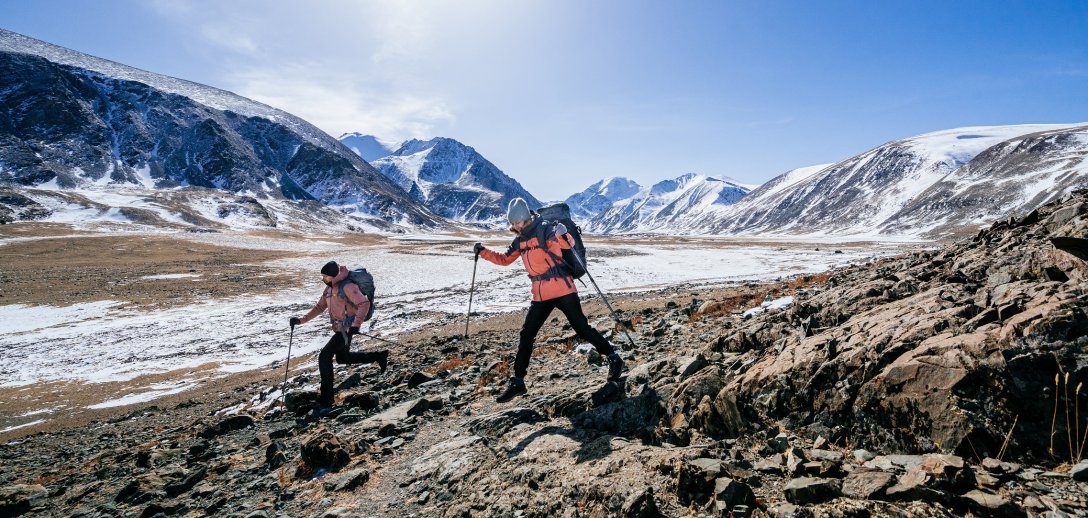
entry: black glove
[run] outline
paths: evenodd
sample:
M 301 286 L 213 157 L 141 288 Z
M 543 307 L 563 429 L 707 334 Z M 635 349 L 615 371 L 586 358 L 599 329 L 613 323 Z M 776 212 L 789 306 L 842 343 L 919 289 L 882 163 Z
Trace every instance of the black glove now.
M 360 330 L 358 326 L 353 326 L 349 328 L 348 334 L 349 336 L 353 336 L 359 334 Z
M 297 317 L 291 317 L 289 321 L 290 327 L 294 327 L 300 324 L 301 324 L 301 320 Z
M 474 246 L 474 252 L 476 256 L 479 256 L 480 252 L 486 249 L 486 247 L 480 243 L 478 241 Z

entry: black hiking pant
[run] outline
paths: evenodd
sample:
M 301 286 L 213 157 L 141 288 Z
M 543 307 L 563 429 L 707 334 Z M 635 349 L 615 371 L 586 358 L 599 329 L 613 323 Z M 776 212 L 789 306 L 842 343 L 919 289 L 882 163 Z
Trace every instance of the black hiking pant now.
M 598 331 L 588 324 L 587 319 L 582 310 L 577 292 L 560 297 L 540 302 L 535 301 L 531 303 L 520 333 L 520 341 L 514 365 L 514 373 L 516 377 L 522 378 L 526 375 L 533 349 L 533 344 L 536 336 L 540 329 L 547 320 L 553 309 L 558 308 L 566 317 L 571 326 L 578 336 L 592 344 L 601 355 L 611 355 L 614 351 L 613 346 Z
M 345 340 L 347 333 L 336 332 L 319 353 L 318 362 L 321 379 L 319 404 L 326 406 L 331 406 L 334 400 L 333 371 L 332 362 L 335 356 L 336 363 L 344 365 L 349 364 L 374 363 L 379 362 L 380 353 L 372 352 L 350 352 L 350 340 Z

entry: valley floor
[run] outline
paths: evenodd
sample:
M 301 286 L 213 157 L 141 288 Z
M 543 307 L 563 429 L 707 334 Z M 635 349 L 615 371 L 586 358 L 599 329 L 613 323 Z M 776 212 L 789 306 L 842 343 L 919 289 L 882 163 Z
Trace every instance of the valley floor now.
M 287 318 L 307 311 L 322 290 L 316 270 L 330 258 L 353 267 L 364 266 L 376 276 L 379 310 L 369 334 L 393 339 L 406 332 L 463 321 L 472 269 L 470 245 L 478 239 L 499 250 L 508 242 L 504 235 L 421 235 L 390 238 L 372 235 L 303 236 L 279 232 L 209 233 L 147 231 L 88 232 L 63 225 L 26 223 L 0 226 L 0 386 L 0 439 L 77 425 L 91 419 L 108 418 L 150 401 L 174 401 L 221 390 L 239 380 L 265 379 L 281 371 L 288 346 Z M 589 237 L 591 273 L 608 294 L 702 286 L 729 286 L 816 271 L 889 254 L 918 244 L 842 243 L 831 245 L 714 239 Z M 480 261 L 472 310 L 484 316 L 513 312 L 517 321 L 529 302 L 528 283 L 520 264 L 502 268 Z M 314 367 L 311 355 L 325 343 L 327 326 L 319 320 L 295 330 L 292 353 L 301 369 Z M 590 285 L 581 288 L 584 299 L 595 293 Z

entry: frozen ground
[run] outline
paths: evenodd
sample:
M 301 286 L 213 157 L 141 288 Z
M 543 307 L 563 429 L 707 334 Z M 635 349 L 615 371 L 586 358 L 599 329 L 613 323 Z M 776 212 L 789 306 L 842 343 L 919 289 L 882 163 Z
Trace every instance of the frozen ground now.
M 370 333 L 394 339 L 397 333 L 453 318 L 464 318 L 473 266 L 470 244 L 475 238 L 452 241 L 447 237 L 396 240 L 380 246 L 353 247 L 332 241 L 282 240 L 234 235 L 210 234 L 185 238 L 239 247 L 288 249 L 298 253 L 262 266 L 271 270 L 297 271 L 305 285 L 276 291 L 251 294 L 150 311 L 103 301 L 61 307 L 16 305 L 0 306 L 0 387 L 18 387 L 45 382 L 99 383 L 133 380 L 145 374 L 182 373 L 170 379 L 136 384 L 131 390 L 106 400 L 87 402 L 87 408 L 105 408 L 147 401 L 227 373 L 281 364 L 288 351 L 288 317 L 304 314 L 317 300 L 323 287 L 314 271 L 329 257 L 349 266 L 364 266 L 376 276 L 378 309 Z M 743 245 L 710 241 L 679 244 L 619 241 L 605 245 L 591 242 L 590 270 L 602 289 L 610 293 L 646 290 L 676 285 L 724 284 L 822 271 L 840 265 L 898 251 L 897 245 L 838 246 L 818 249 L 810 243 L 795 246 Z M 529 282 L 519 262 L 504 268 L 480 260 L 472 310 L 485 314 L 524 310 L 530 299 Z M 296 357 L 319 350 L 328 338 L 328 321 L 320 318 L 295 330 L 292 355 Z M 21 424 L 0 417 L 0 427 Z M 369 346 L 363 336 L 358 338 L 355 347 Z M 504 248 L 500 241 L 485 241 L 493 248 Z M 595 293 L 590 287 L 580 289 L 585 296 Z

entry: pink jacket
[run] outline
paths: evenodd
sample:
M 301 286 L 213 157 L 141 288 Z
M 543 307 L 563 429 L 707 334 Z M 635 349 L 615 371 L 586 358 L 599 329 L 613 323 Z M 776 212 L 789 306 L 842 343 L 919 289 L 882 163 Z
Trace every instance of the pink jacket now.
M 333 281 L 331 286 L 326 287 L 321 297 L 317 303 L 300 321 L 305 323 L 320 315 L 327 309 L 333 321 L 333 332 L 347 332 L 350 327 L 357 327 L 361 326 L 369 310 L 370 302 L 355 283 L 349 282 L 345 284 L 344 294 L 348 300 L 344 300 L 340 296 L 339 284 L 350 275 L 348 268 L 340 265 L 340 271 Z M 354 320 L 348 325 L 344 325 L 344 320 L 354 315 Z

